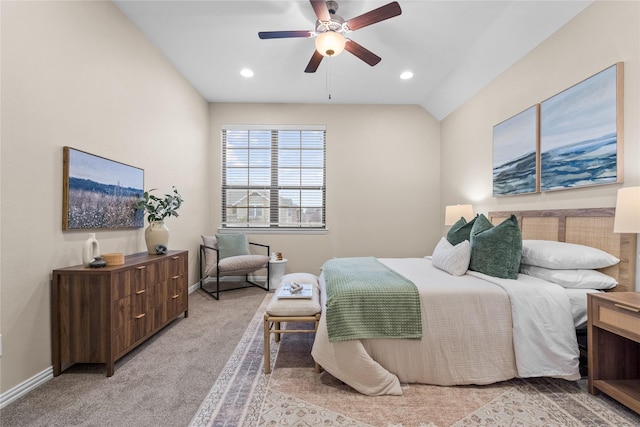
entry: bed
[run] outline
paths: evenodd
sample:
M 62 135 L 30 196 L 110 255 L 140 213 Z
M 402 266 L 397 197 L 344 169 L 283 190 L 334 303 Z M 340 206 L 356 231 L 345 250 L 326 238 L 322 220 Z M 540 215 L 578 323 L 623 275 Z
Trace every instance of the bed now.
M 519 273 L 516 280 L 496 278 L 470 270 L 458 277 L 435 267 L 431 258 L 375 259 L 383 266 L 414 283 L 419 295 L 419 313 L 422 325 L 420 338 L 379 337 L 356 339 L 330 339 L 326 311 L 327 294 L 326 271 L 321 274 L 320 280 L 324 310 L 312 349 L 313 359 L 330 374 L 366 395 L 402 395 L 404 384 L 417 383 L 440 385 L 483 385 L 520 377 L 548 376 L 575 380 L 579 379 L 576 328 L 583 328 L 586 323 L 586 293 L 601 291 L 590 289 L 567 289 L 549 281 Z M 485 218 L 497 226 L 510 218 L 516 218 L 524 241 L 550 241 L 571 243 L 599 249 L 619 259 L 617 264 L 598 270 L 619 282 L 610 292 L 633 291 L 635 281 L 636 234 L 613 234 L 614 208 L 596 208 L 534 211 L 490 212 Z

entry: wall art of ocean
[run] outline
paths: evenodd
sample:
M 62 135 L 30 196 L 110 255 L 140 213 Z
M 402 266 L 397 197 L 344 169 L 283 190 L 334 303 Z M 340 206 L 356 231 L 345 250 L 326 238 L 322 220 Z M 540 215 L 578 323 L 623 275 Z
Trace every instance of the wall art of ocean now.
M 536 191 L 536 155 L 534 151 L 518 158 L 509 161 L 493 169 L 493 195 L 495 196 L 531 193 Z
M 598 138 L 564 146 L 547 151 L 541 152 L 541 191 L 564 189 L 582 186 L 604 184 L 617 182 L 617 137 L 615 132 Z

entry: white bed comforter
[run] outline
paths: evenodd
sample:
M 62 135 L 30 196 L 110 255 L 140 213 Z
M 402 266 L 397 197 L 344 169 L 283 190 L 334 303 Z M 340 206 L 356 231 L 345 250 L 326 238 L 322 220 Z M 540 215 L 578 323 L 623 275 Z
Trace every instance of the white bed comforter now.
M 563 287 L 531 276 L 519 274 L 518 280 L 500 279 L 469 270 L 468 274 L 498 285 L 506 291 L 510 299 L 512 312 L 513 332 L 513 341 L 518 377 L 565 377 L 572 380 L 579 380 L 579 353 L 570 300 Z
M 516 377 L 551 376 L 574 380 L 579 378 L 578 365 L 579 356 L 569 301 L 562 288 L 539 279 L 521 276 L 518 281 L 497 279 L 477 273 L 456 277 L 434 268 L 429 259 L 416 258 L 378 259 L 417 285 L 420 295 L 424 337 L 419 340 L 382 339 L 329 342 L 324 315 L 321 319 L 312 350 L 313 359 L 335 377 L 366 395 L 402 394 L 401 383 L 422 383 L 440 385 L 486 384 L 502 381 Z M 321 275 L 322 301 L 326 301 L 324 280 Z

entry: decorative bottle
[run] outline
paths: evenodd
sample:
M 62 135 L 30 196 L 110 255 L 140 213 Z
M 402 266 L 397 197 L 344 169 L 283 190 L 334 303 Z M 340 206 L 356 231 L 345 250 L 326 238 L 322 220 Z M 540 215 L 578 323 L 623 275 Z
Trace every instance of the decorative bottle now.
M 89 266 L 90 263 L 96 258 L 100 256 L 99 244 L 95 237 L 95 233 L 90 233 L 88 239 L 84 242 L 82 254 L 82 261 L 85 266 Z

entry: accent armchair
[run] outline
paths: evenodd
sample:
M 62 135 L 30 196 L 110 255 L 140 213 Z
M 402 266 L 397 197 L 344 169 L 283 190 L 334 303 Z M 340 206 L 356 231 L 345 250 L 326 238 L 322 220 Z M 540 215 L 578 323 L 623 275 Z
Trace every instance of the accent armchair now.
M 218 300 L 220 292 L 245 288 L 253 285 L 269 292 L 269 259 L 270 249 L 269 245 L 250 242 L 244 232 L 234 234 L 217 234 L 213 236 L 202 236 L 203 244 L 200 245 L 200 288 Z M 220 278 L 226 276 L 242 276 L 246 276 L 244 281 L 234 281 L 234 283 L 245 283 L 249 285 L 220 288 Z M 266 277 L 263 284 L 250 280 L 249 274 L 266 268 Z M 215 278 L 215 290 L 206 289 L 203 285 L 208 277 Z M 255 254 L 251 252 L 252 247 L 257 251 L 266 250 L 266 255 Z

